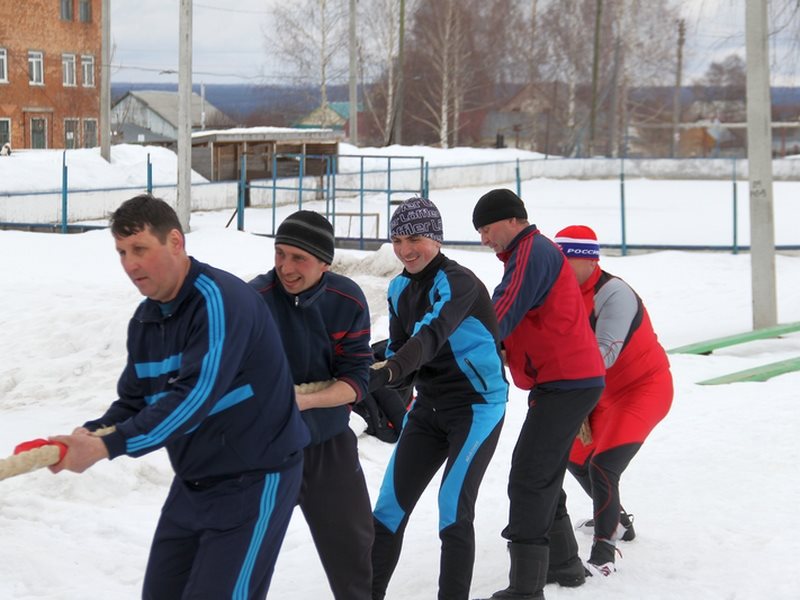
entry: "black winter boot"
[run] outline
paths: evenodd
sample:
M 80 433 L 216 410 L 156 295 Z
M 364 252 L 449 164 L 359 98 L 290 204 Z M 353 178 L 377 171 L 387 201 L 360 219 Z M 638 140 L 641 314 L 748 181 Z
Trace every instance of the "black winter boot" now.
M 514 543 L 510 542 L 508 546 L 510 557 L 509 585 L 506 589 L 495 592 L 488 600 L 544 600 L 543 588 L 545 584 L 549 551 L 548 547 L 539 545 Z
M 549 533 L 550 542 L 549 547 L 549 565 L 547 573 L 547 583 L 557 583 L 562 586 L 569 587 L 577 587 L 585 583 L 585 568 L 578 554 L 579 549 L 574 533 L 569 515 L 565 514 L 561 517 L 555 519 Z

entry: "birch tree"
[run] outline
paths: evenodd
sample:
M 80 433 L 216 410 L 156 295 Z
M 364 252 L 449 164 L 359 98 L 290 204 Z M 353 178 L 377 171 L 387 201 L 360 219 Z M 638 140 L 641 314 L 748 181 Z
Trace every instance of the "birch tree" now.
M 273 5 L 274 35 L 267 38 L 266 43 L 268 50 L 276 52 L 279 56 L 293 66 L 298 73 L 319 85 L 320 97 L 320 107 L 325 108 L 328 104 L 328 86 L 330 82 L 343 80 L 347 72 L 348 30 L 347 26 L 348 6 L 344 0 L 295 0 L 291 2 L 277 3 Z

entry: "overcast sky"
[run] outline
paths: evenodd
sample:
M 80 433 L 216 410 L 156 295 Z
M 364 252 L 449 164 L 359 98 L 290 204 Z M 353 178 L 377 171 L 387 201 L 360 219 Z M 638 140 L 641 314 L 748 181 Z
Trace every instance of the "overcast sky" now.
M 193 79 L 195 83 L 289 83 L 294 82 L 275 58 L 270 58 L 265 48 L 265 38 L 271 30 L 270 8 L 277 0 L 201 0 L 193 3 Z M 111 1 L 111 35 L 113 47 L 112 65 L 112 82 L 177 82 L 177 75 L 163 72 L 178 69 L 178 0 Z M 687 39 L 684 81 L 688 83 L 703 74 L 712 60 L 720 60 L 735 51 L 744 56 L 744 0 L 683 0 L 682 7 L 687 27 Z M 773 85 L 797 83 L 797 75 L 786 76 L 773 67 Z M 775 62 L 786 65 L 787 61 L 780 57 Z

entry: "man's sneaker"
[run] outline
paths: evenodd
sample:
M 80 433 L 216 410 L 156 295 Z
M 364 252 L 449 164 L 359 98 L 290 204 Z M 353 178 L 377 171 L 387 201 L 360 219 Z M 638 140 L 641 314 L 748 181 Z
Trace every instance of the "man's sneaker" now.
M 589 559 L 585 564 L 587 575 L 592 576 L 607 577 L 616 572 L 615 561 L 615 556 L 618 551 L 613 543 L 599 540 L 596 540 L 592 547 Z
M 615 563 L 611 562 L 605 563 L 601 565 L 596 565 L 587 561 L 585 565 L 588 576 L 604 577 L 608 577 L 616 572 Z
M 621 511 L 619 524 L 612 537 L 613 540 L 632 541 L 635 537 L 635 531 L 633 525 L 633 515 Z M 594 519 L 585 519 L 578 522 L 575 529 L 583 534 L 594 536 L 594 529 L 595 523 Z

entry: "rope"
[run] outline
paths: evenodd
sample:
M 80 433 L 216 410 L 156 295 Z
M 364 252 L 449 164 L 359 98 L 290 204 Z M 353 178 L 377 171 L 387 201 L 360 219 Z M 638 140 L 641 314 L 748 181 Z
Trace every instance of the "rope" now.
M 59 444 L 40 439 L 18 445 L 13 455 L 4 459 L 0 459 L 0 481 L 18 475 L 26 473 L 56 464 L 62 460 L 62 452 L 67 451 Z M 115 425 L 98 429 L 90 434 L 99 438 L 116 430 Z
M 31 450 L 22 452 L 4 459 L 0 459 L 0 481 L 5 479 L 55 464 L 61 460 L 59 447 L 55 445 L 47 445 Z
M 21 444 L 17 448 L 14 455 L 4 459 L 0 459 L 0 481 L 18 475 L 26 473 L 56 464 L 62 459 L 62 446 L 45 440 L 37 440 Z M 293 386 L 296 394 L 307 394 L 322 390 L 331 386 L 337 380 L 332 380 L 305 383 Z M 91 433 L 92 436 L 101 437 L 107 435 L 116 430 L 115 426 L 101 428 Z M 32 443 L 38 446 L 27 449 Z
M 337 379 L 332 379 L 330 380 L 304 383 L 295 385 L 294 388 L 296 394 L 306 394 L 320 391 L 329 387 L 335 383 Z

